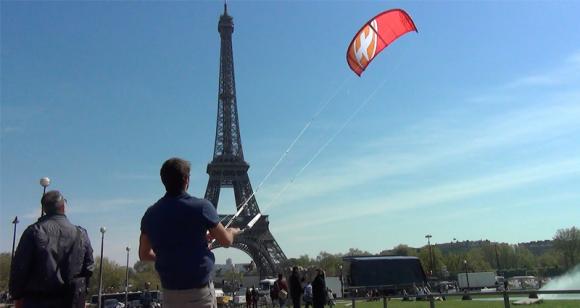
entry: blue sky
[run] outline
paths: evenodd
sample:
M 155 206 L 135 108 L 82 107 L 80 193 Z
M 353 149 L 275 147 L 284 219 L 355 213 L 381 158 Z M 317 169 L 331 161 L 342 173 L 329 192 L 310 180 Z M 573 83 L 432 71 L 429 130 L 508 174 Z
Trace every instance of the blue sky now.
M 256 194 L 262 213 L 270 215 L 270 229 L 289 258 L 322 251 L 344 252 L 353 247 L 377 253 L 401 243 L 422 247 L 428 232 L 434 242 L 488 239 L 510 243 L 551 238 L 558 229 L 578 225 L 580 214 L 580 70 L 579 2 L 388 2 L 372 1 L 310 2 L 231 1 L 228 8 L 235 21 L 234 52 L 240 124 L 245 157 L 251 166 L 249 174 L 255 190 L 304 126 L 324 104 L 328 104 Z M 96 251 L 100 244 L 99 226 L 106 226 L 105 255 L 123 263 L 126 245 L 137 248 L 140 217 L 164 192 L 157 173 L 163 160 L 176 155 L 192 161 L 192 195 L 203 195 L 207 184 L 206 164 L 212 159 L 216 117 L 219 53 L 217 22 L 223 10 L 222 2 L 10 2 L 2 1 L 1 14 L 1 116 L 0 251 L 11 251 L 12 218 L 19 216 L 18 234 L 38 217 L 41 188 L 37 181 L 45 175 L 53 179 L 50 188 L 62 190 L 69 201 L 68 215 L 74 223 L 87 227 Z M 383 52 L 359 79 L 349 70 L 345 60 L 346 47 L 359 27 L 379 11 L 400 7 L 411 15 L 420 31 L 402 37 Z M 220 213 L 233 213 L 233 191 L 224 188 L 218 209 Z M 239 262 L 250 259 L 238 250 L 217 250 L 219 264 L 229 255 Z

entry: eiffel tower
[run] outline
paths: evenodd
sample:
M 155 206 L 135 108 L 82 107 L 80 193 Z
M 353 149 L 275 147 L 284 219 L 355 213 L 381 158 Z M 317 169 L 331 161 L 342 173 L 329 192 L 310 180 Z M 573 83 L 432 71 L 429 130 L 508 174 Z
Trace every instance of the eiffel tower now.
M 233 187 L 237 211 L 246 201 L 247 204 L 241 213 L 230 226 L 244 228 L 252 218 L 260 212 L 248 175 L 249 164 L 244 160 L 238 118 L 234 72 L 233 51 L 232 47 L 233 19 L 227 12 L 227 5 L 224 5 L 224 13 L 220 17 L 218 28 L 221 39 L 219 85 L 217 121 L 213 160 L 207 165 L 207 171 L 209 178 L 205 196 L 217 209 L 221 187 Z M 275 275 L 281 271 L 287 260 L 285 255 L 269 230 L 268 215 L 262 215 L 253 228 L 236 237 L 233 246 L 247 253 L 255 263 L 261 278 Z M 221 220 L 230 215 L 220 215 Z

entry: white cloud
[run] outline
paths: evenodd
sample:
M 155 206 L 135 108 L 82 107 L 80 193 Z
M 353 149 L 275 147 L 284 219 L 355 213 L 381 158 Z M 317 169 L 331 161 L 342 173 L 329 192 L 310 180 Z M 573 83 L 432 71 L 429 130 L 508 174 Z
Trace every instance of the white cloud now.
M 530 144 L 539 144 L 544 141 L 563 135 L 580 131 L 580 104 L 566 102 L 570 99 L 580 101 L 580 92 L 566 98 L 564 103 L 557 99 L 530 107 L 527 109 L 499 115 L 459 129 L 441 128 L 440 123 L 430 123 L 414 126 L 413 130 L 394 139 L 387 135 L 382 142 L 372 141 L 368 144 L 357 145 L 357 154 L 326 161 L 308 174 L 296 180 L 277 201 L 276 197 L 287 183 L 273 184 L 257 193 L 263 202 L 262 210 L 267 211 L 275 207 L 354 188 L 360 185 L 396 175 L 411 174 L 430 168 L 455 163 L 467 155 L 479 155 L 488 151 Z M 437 134 L 430 133 L 437 129 Z
M 77 202 L 72 203 L 68 205 L 66 211 L 69 213 L 77 213 L 81 214 L 96 213 L 104 213 L 109 212 L 112 210 L 120 210 L 135 206 L 140 206 L 147 205 L 151 204 L 151 199 L 141 198 L 137 199 L 133 198 L 112 198 L 114 199 L 96 200 L 80 200 Z
M 352 210 L 353 200 L 333 202 L 331 212 L 326 208 L 322 208 L 309 212 L 309 217 L 317 217 L 312 220 L 301 220 L 288 224 L 275 226 L 274 231 L 280 232 L 321 225 L 368 216 L 404 209 L 418 208 L 465 199 L 469 197 L 517 188 L 525 185 L 562 177 L 580 175 L 580 159 L 571 159 L 555 162 L 539 163 L 533 166 L 525 165 L 500 173 L 487 175 L 475 178 L 462 178 L 439 185 L 369 198 L 362 198 L 355 203 L 365 205 L 354 211 Z
M 572 54 L 567 58 L 566 62 L 572 64 L 572 65 L 576 65 L 580 66 L 580 51 L 578 51 Z
M 67 214 L 71 213 L 76 214 L 82 214 L 105 213 L 113 210 L 126 209 L 127 207 L 147 205 L 151 203 L 151 199 L 117 198 L 112 199 L 96 200 L 90 200 L 68 201 L 67 205 L 65 210 Z M 40 213 L 40 203 L 38 208 L 30 211 L 22 216 L 25 218 L 30 218 L 35 219 L 39 217 Z
M 508 83 L 505 87 L 509 89 L 525 87 L 535 87 L 561 85 L 576 82 L 580 79 L 580 50 L 566 57 L 560 66 L 546 72 L 538 74 L 532 74 L 518 78 L 513 81 Z
M 27 219 L 31 219 L 35 220 L 35 219 L 39 218 L 40 212 L 40 204 L 37 209 L 31 210 L 23 215 L 22 216 L 22 217 Z
M 18 126 L 5 126 L 4 128 L 3 126 L 1 130 L 2 134 L 7 134 L 21 132 L 23 131 L 23 128 Z
M 556 85 L 562 83 L 562 80 L 550 74 L 544 75 L 532 75 L 519 78 L 513 81 L 506 86 L 508 88 L 514 88 L 528 86 L 545 86 Z
M 127 181 L 125 180 L 131 181 L 135 180 L 140 181 L 151 181 L 156 180 L 154 181 L 159 181 L 159 175 L 155 174 L 146 174 L 126 173 L 116 173 L 112 175 L 114 179 L 118 180 Z

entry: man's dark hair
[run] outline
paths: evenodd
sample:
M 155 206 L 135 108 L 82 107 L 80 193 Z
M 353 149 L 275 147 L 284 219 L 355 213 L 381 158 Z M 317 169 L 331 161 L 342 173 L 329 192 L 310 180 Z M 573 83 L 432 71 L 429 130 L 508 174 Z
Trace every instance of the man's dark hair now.
M 59 210 L 64 206 L 65 200 L 61 193 L 59 191 L 55 190 L 54 191 L 50 191 L 44 194 L 41 200 L 42 207 L 44 212 L 49 215 L 58 213 Z
M 160 172 L 161 179 L 165 187 L 167 192 L 172 193 L 179 193 L 185 190 L 186 181 L 190 174 L 191 164 L 187 161 L 180 158 L 169 158 L 162 166 Z

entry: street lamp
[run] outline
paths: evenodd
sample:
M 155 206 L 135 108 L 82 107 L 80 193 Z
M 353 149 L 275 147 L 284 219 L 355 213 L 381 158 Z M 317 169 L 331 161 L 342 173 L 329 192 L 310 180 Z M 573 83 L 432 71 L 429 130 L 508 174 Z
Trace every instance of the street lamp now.
M 101 242 L 100 264 L 99 269 L 99 277 L 98 298 L 98 308 L 102 308 L 102 283 L 103 263 L 103 253 L 104 239 L 104 235 L 106 231 L 106 227 L 100 227 L 100 231 L 102 235 Z
M 128 282 L 129 276 L 129 257 L 130 247 L 128 246 L 126 247 L 127 255 L 126 271 L 126 275 L 125 294 L 125 307 L 129 307 L 127 306 L 128 302 L 128 290 L 129 280 Z
M 340 275 L 341 291 L 341 297 L 344 297 L 343 276 L 343 265 L 341 264 L 339 265 Z
M 50 179 L 48 177 L 44 177 L 40 179 L 40 184 L 43 188 L 43 197 L 46 192 L 46 188 L 50 185 Z M 41 217 L 43 216 L 43 212 L 42 205 L 41 203 Z
M 497 270 L 498 276 L 500 273 L 500 267 L 501 269 L 500 263 L 498 251 L 498 246 L 496 242 L 495 247 L 495 254 L 496 258 Z
M 470 300 L 472 299 L 470 295 L 468 293 L 470 288 L 469 279 L 468 271 L 467 260 L 464 259 L 463 264 L 464 262 L 464 266 L 466 277 L 467 285 L 467 289 L 465 292 L 465 293 L 462 298 L 464 300 Z
M 13 241 L 12 250 L 11 259 L 11 261 L 14 256 L 15 248 L 15 243 L 16 229 L 17 225 L 19 222 L 17 215 L 12 222 L 14 224 Z
M 428 242 L 429 255 L 430 261 L 430 274 L 432 277 L 433 273 L 433 269 L 434 269 L 432 249 L 430 243 L 430 238 L 432 238 L 432 235 L 428 234 L 424 237 L 427 238 Z

